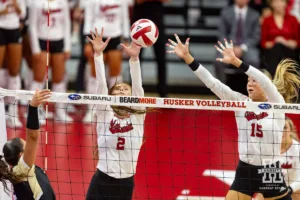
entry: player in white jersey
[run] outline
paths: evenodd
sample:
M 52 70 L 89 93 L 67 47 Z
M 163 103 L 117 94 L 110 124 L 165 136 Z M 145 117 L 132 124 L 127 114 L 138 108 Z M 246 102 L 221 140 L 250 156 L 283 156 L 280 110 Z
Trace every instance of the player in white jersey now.
M 104 62 L 108 65 L 109 69 L 108 87 L 110 88 L 118 81 L 122 81 L 121 71 L 122 72 L 121 66 L 122 62 L 122 51 L 118 48 L 122 39 L 125 44 L 129 40 L 129 36 L 130 32 L 129 28 L 130 26 L 128 2 L 123 0 L 88 0 L 85 5 L 85 15 L 84 34 L 89 36 L 89 31 L 95 27 L 99 29 L 103 28 L 106 30 L 104 34 L 104 38 L 112 37 L 110 42 L 106 48 L 104 52 Z M 92 47 L 88 42 L 85 46 L 84 53 L 88 61 L 91 68 L 91 77 L 89 77 L 87 84 L 87 93 L 91 94 L 96 92 L 95 91 L 94 87 L 96 79 L 95 66 L 94 64 Z M 87 112 L 86 116 L 83 121 L 88 123 L 91 122 L 91 108 L 89 108 L 89 112 Z
M 276 114 L 272 113 L 268 113 L 266 108 L 266 112 L 259 113 L 249 112 L 235 112 L 236 119 L 238 130 L 239 163 L 237 167 L 235 179 L 229 191 L 226 196 L 226 199 L 232 200 L 236 199 L 241 200 L 250 200 L 255 193 L 262 193 L 265 198 L 281 198 L 290 199 L 290 195 L 288 195 L 288 190 L 281 173 L 275 173 L 277 179 L 280 179 L 276 185 L 272 184 L 267 185 L 264 174 L 259 172 L 264 168 L 276 167 L 280 169 L 279 157 L 282 137 L 285 121 L 285 113 Z M 271 80 L 261 72 L 255 68 L 244 63 L 234 55 L 232 41 L 229 45 L 225 39 L 225 46 L 219 42 L 220 48 L 216 46 L 217 50 L 222 53 L 223 59 L 216 59 L 221 62 L 231 64 L 238 68 L 242 69 L 249 77 L 247 87 L 249 97 L 243 95 L 232 90 L 215 78 L 200 64 L 198 64 L 189 52 L 189 39 L 187 39 L 186 44 L 182 44 L 178 36 L 175 34 L 178 44 L 171 40 L 168 46 L 173 49 L 170 53 L 174 53 L 185 61 L 195 73 L 198 78 L 202 80 L 204 84 L 222 100 L 248 101 L 267 102 L 281 103 L 290 102 L 293 98 L 298 96 L 298 88 L 300 85 L 300 77 L 297 71 L 295 62 L 288 60 L 281 62 L 278 66 L 273 85 Z M 263 108 L 269 107 L 269 103 L 264 103 L 259 105 Z
M 282 139 L 281 148 L 281 157 L 280 161 L 281 163 L 281 167 L 283 171 L 284 179 L 285 180 L 287 184 L 289 189 L 289 193 L 292 195 L 292 199 L 295 200 L 299 200 L 300 198 L 300 146 L 298 137 L 296 127 L 291 119 L 287 117 L 285 123 L 284 131 Z M 262 194 L 257 194 L 255 198 L 255 200 L 263 200 L 264 198 Z
M 29 24 L 30 38 L 33 57 L 33 62 L 34 80 L 31 86 L 31 90 L 40 89 L 44 87 L 44 81 L 46 72 L 47 56 L 47 40 L 49 36 L 49 64 L 52 68 L 52 91 L 62 93 L 66 92 L 66 84 L 64 80 L 66 71 L 65 70 L 65 65 L 70 56 L 71 46 L 71 25 L 69 7 L 67 0 L 38 0 L 33 3 L 30 8 Z M 66 114 L 65 104 L 58 103 L 56 104 L 55 117 L 57 121 L 66 122 L 74 121 L 71 117 Z M 50 20 L 49 34 L 48 31 L 48 7 L 49 6 L 50 16 Z
M 20 70 L 22 55 L 22 39 L 20 29 L 20 19 L 25 18 L 26 13 L 25 4 L 24 0 L 2 0 L 0 3 L 0 69 L 5 65 L 8 71 L 7 88 L 13 90 L 17 90 L 21 89 L 21 83 L 19 74 Z M 14 99 L 10 96 L 9 101 L 10 105 L 9 106 L 7 124 L 10 127 L 14 127 L 18 128 L 22 127 L 22 123 L 20 121 L 18 117 L 18 111 L 17 102 L 14 106 Z M 1 71 L 1 75 L 0 79 L 5 79 L 5 71 Z
M 134 186 L 134 177 L 136 170 L 137 161 L 139 153 L 143 140 L 145 115 L 148 110 L 142 107 L 136 108 L 117 106 L 111 106 L 99 105 L 97 108 L 97 120 L 98 150 L 99 160 L 97 166 L 97 171 L 91 181 L 86 200 L 115 199 L 131 200 Z M 139 59 L 140 48 L 132 42 L 130 47 L 120 44 L 131 57 L 129 62 L 132 86 L 124 83 L 117 83 L 108 91 L 105 75 L 105 67 L 103 59 L 103 53 L 108 44 L 110 37 L 104 43 L 102 40 L 103 30 L 99 36 L 96 29 L 96 35 L 92 34 L 93 40 L 89 39 L 92 44 L 95 53 L 94 57 L 96 69 L 97 84 L 97 94 L 105 95 L 128 96 L 144 96 L 144 91 L 142 85 L 142 80 Z

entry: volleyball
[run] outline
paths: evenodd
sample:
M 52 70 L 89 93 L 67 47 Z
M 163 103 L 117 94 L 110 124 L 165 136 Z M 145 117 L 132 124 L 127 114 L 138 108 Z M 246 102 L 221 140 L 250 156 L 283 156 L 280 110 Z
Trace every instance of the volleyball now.
M 157 26 L 150 20 L 146 19 L 140 19 L 133 24 L 131 28 L 131 38 L 134 43 L 143 47 L 149 47 L 151 46 L 157 41 L 159 33 Z

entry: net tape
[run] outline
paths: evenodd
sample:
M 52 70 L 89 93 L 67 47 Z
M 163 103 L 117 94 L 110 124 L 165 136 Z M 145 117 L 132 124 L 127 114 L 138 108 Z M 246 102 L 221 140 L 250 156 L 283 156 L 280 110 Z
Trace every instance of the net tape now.
M 145 97 L 123 96 L 114 96 L 106 95 L 88 94 L 66 93 L 57 93 L 53 92 L 51 97 L 49 98 L 48 102 L 54 102 L 76 104 L 95 104 L 110 105 L 144 107 L 167 108 L 187 109 L 208 110 L 216 110 L 239 111 L 271 112 L 276 113 L 287 113 L 300 114 L 300 104 L 273 103 L 245 101 L 210 100 L 196 99 L 167 98 Z M 9 90 L 0 88 L 0 97 L 8 96 L 30 101 L 34 95 L 34 91 L 19 90 Z

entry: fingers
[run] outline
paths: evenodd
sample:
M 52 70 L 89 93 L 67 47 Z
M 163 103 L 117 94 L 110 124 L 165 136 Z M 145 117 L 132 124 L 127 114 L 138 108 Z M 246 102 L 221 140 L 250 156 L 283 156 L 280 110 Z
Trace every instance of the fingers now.
M 128 49 L 128 48 L 125 44 L 121 43 L 120 46 L 124 49 Z
M 167 53 L 172 54 L 176 53 L 174 52 L 176 51 L 167 51 Z
M 182 44 L 182 43 L 180 39 L 177 34 L 174 34 L 176 40 L 178 44 Z
M 177 43 L 170 39 L 167 40 L 173 45 L 176 46 L 177 44 Z
M 233 48 L 233 41 L 231 39 L 230 42 L 231 48 Z
M 167 46 L 172 49 L 175 49 L 175 46 L 171 45 L 167 43 L 166 46 Z
M 213 46 L 217 49 L 216 50 L 222 54 L 223 53 L 223 49 L 222 51 L 217 45 Z
M 223 44 L 219 41 L 218 42 L 218 43 L 222 50 L 225 50 L 225 48 Z
M 215 59 L 220 62 L 223 62 L 223 60 L 224 59 L 220 58 Z
M 224 39 L 225 47 L 228 48 L 230 48 L 230 46 L 227 41 L 225 37 Z
M 186 43 L 185 41 L 185 45 L 187 45 L 188 47 L 190 39 L 191 38 L 187 38 Z
M 106 46 L 108 44 L 111 39 L 111 37 L 110 37 L 106 39 L 105 44 Z M 101 35 L 103 34 L 102 32 Z M 103 32 L 103 29 L 102 30 Z
M 104 28 L 102 26 L 101 31 L 100 37 L 103 38 L 104 32 Z
M 95 36 L 93 32 L 91 30 L 90 32 L 93 40 L 95 40 L 96 37 Z
M 90 38 L 87 36 L 85 37 L 87 38 L 89 42 L 93 44 L 94 41 Z
M 96 37 L 99 37 L 98 31 L 96 27 L 95 28 Z

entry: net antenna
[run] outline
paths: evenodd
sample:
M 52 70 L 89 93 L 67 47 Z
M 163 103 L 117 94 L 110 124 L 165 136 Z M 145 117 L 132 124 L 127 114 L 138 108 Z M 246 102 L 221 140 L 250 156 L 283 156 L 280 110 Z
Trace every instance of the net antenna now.
M 47 3 L 47 44 L 46 61 L 46 89 L 49 89 L 49 80 L 48 76 L 49 64 L 49 41 L 50 23 L 50 0 L 48 0 Z M 46 110 L 45 118 L 46 122 L 45 131 L 45 149 L 44 166 L 44 171 L 47 171 L 48 167 L 47 151 L 48 139 L 48 100 L 45 104 L 46 107 L 45 112 Z

